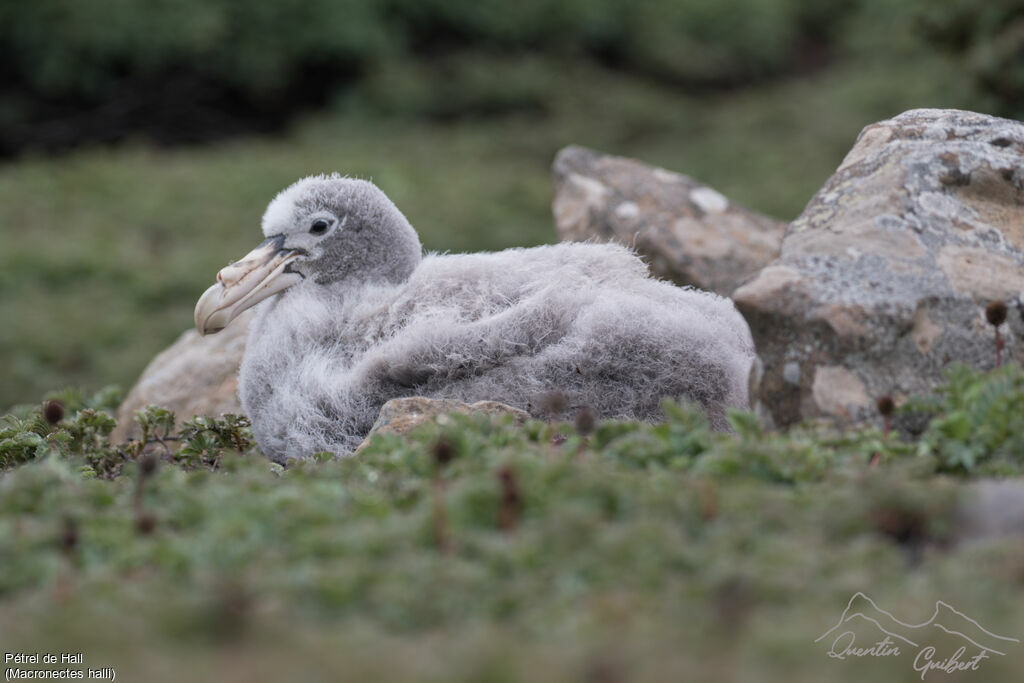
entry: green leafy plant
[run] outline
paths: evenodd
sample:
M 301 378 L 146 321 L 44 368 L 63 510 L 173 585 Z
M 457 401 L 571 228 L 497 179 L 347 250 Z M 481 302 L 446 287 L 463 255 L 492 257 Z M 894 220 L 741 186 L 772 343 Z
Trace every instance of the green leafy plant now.
M 955 366 L 947 372 L 948 382 L 940 390 L 936 400 L 911 404 L 908 410 L 923 410 L 933 415 L 917 446 L 918 454 L 936 457 L 941 471 L 956 472 L 1006 473 L 1019 471 L 1024 459 L 1024 371 L 1014 363 L 986 373 L 978 372 L 962 365 Z

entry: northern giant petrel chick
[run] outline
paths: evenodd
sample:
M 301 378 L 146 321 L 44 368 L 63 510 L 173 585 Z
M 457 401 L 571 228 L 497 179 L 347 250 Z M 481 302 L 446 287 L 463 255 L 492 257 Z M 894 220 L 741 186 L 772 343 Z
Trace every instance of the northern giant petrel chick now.
M 726 408 L 748 406 L 748 377 L 754 355 L 750 330 L 729 299 L 651 279 L 644 264 L 629 250 L 619 245 L 568 243 L 492 253 L 423 255 L 416 231 L 386 195 L 370 182 L 333 175 L 303 178 L 280 193 L 268 206 L 261 224 L 266 240 L 243 259 L 224 268 L 196 305 L 195 324 L 202 335 L 220 331 L 243 310 L 262 302 L 251 326 L 240 374 L 240 395 L 260 448 L 278 463 L 324 451 L 347 454 L 365 437 L 387 399 L 416 395 L 467 401 L 498 400 L 542 416 L 539 396 L 554 389 L 564 393 L 571 409 L 588 405 L 598 417 L 657 420 L 663 396 L 682 398 L 702 404 L 714 428 L 727 429 Z

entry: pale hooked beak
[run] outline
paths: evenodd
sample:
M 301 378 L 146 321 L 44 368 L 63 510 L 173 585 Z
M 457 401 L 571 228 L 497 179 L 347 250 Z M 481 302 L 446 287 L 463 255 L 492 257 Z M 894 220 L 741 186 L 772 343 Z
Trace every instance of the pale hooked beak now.
M 242 259 L 222 269 L 217 276 L 218 282 L 205 291 L 197 303 L 195 310 L 195 326 L 201 335 L 219 332 L 243 311 L 271 296 L 284 290 L 302 280 L 302 275 L 289 269 L 289 264 L 299 256 L 305 254 L 304 250 L 283 248 L 284 235 L 278 235 L 267 239 Z

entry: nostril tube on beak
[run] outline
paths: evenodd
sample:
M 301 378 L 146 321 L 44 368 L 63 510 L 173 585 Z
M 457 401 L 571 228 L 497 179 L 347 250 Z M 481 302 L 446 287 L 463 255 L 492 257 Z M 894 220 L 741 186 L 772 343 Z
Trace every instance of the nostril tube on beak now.
M 244 267 L 246 264 L 244 259 L 242 262 L 234 263 L 220 270 L 217 275 L 217 281 L 226 287 L 237 284 L 250 270 Z M 243 267 L 239 267 L 241 264 Z

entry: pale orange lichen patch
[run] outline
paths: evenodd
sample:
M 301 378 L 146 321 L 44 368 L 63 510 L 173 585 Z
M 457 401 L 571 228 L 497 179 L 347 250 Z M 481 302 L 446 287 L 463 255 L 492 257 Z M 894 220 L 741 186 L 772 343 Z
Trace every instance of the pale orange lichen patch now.
M 940 337 L 943 330 L 942 327 L 935 323 L 924 308 L 919 308 L 916 312 L 913 319 L 913 325 L 910 335 L 920 353 L 925 354 L 929 353 L 936 340 Z
M 946 246 L 941 249 L 936 259 L 937 264 L 958 292 L 971 296 L 977 300 L 1005 299 L 1018 296 L 1024 289 L 1024 267 L 1008 256 L 993 253 L 986 248 L 957 246 Z
M 824 414 L 839 416 L 848 416 L 851 410 L 869 407 L 871 402 L 863 381 L 853 372 L 843 366 L 820 366 L 816 368 L 812 388 L 812 396 L 816 405 Z

